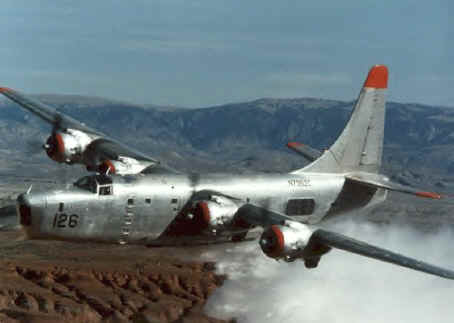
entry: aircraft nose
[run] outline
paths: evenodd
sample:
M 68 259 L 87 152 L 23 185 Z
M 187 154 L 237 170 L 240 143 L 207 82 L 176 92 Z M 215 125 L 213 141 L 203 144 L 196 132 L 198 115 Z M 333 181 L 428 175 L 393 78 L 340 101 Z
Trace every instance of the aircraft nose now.
M 18 196 L 17 201 L 17 214 L 19 218 L 20 222 L 21 225 L 26 226 L 30 226 L 32 223 L 31 205 L 30 201 L 29 194 L 23 193 Z

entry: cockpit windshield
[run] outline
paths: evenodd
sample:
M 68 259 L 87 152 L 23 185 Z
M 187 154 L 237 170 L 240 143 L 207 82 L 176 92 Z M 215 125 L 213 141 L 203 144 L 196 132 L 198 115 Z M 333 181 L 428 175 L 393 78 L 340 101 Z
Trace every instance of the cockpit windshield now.
M 78 187 L 84 190 L 91 191 L 89 192 L 96 193 L 97 191 L 97 184 L 94 176 L 86 176 L 81 178 L 74 183 L 74 186 Z

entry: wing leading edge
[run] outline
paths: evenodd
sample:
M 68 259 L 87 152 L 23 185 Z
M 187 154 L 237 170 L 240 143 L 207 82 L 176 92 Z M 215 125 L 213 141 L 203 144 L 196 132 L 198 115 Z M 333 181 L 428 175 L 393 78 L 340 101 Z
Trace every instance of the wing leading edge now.
M 52 125 L 56 128 L 62 128 L 60 129 L 70 128 L 82 131 L 86 133 L 95 135 L 100 136 L 105 136 L 105 135 L 89 127 L 69 116 L 57 111 L 51 107 L 43 103 L 33 99 L 17 91 L 4 87 L 0 87 L 0 93 L 15 102 L 21 106 L 25 109 L 31 112 Z

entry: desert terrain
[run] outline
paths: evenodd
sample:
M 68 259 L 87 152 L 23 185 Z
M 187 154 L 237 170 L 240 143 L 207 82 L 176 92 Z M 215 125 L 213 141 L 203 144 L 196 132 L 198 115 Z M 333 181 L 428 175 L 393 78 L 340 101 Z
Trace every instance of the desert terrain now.
M 204 304 L 212 292 L 223 283 L 225 277 L 214 273 L 214 263 L 201 261 L 198 257 L 201 251 L 199 247 L 189 248 L 149 248 L 141 246 L 117 246 L 89 243 L 72 243 L 68 242 L 23 240 L 20 230 L 7 230 L 0 233 L 0 322 L 97 322 L 101 321 L 112 322 L 132 321 L 137 322 L 224 322 L 207 316 L 203 312 Z

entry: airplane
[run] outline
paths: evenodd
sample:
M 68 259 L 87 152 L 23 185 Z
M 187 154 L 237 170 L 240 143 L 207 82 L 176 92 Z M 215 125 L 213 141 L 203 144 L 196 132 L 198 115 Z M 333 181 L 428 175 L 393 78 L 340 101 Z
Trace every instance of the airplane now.
M 92 174 L 81 178 L 73 184 L 51 190 L 27 191 L 17 197 L 17 214 L 21 226 L 28 238 L 103 242 L 122 244 L 140 244 L 151 246 L 162 244 L 190 244 L 202 240 L 212 243 L 230 241 L 236 242 L 244 240 L 250 231 L 263 229 L 257 242 L 266 256 L 287 262 L 302 260 L 307 268 L 316 268 L 321 258 L 334 248 L 391 263 L 448 279 L 454 279 L 454 271 L 435 266 L 367 243 L 324 228 L 323 223 L 327 218 L 376 205 L 385 201 L 389 190 L 427 198 L 440 199 L 440 194 L 427 192 L 393 182 L 379 172 L 382 158 L 385 115 L 385 94 L 388 82 L 388 68 L 383 65 L 375 65 L 370 69 L 345 128 L 331 147 L 323 151 L 297 143 L 289 143 L 289 147 L 311 161 L 307 166 L 285 174 L 212 174 L 182 173 L 50 107 L 12 89 L 1 87 L 0 92 L 53 126 L 52 132 L 43 147 L 49 157 L 59 163 L 85 165 Z

